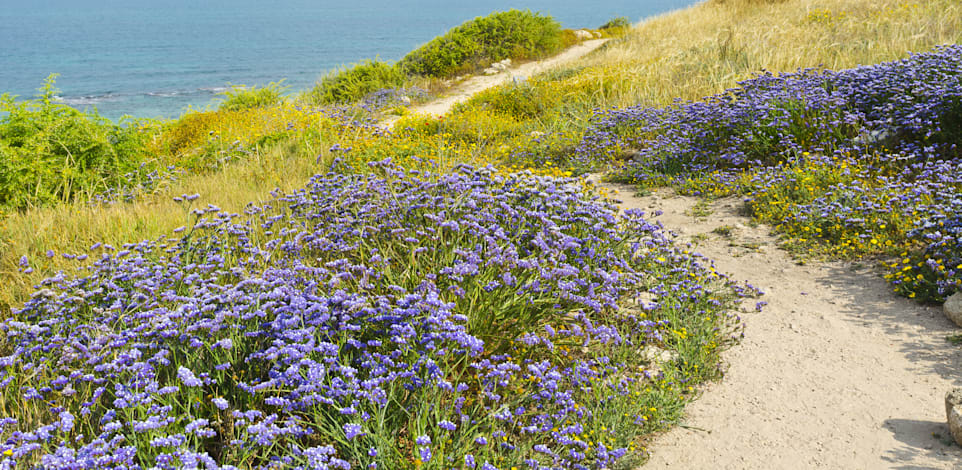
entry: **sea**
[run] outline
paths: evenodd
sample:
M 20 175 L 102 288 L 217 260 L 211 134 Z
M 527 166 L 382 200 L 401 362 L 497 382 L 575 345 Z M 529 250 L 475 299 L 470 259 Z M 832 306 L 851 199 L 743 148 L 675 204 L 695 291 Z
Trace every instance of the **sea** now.
M 24 99 L 34 97 L 47 76 L 57 73 L 58 100 L 82 110 L 94 110 L 115 121 L 125 116 L 149 118 L 175 118 L 186 111 L 214 106 L 225 90 L 234 85 L 261 86 L 282 80 L 290 94 L 309 89 L 325 74 L 365 59 L 398 60 L 411 50 L 467 20 L 496 11 L 526 9 L 552 16 L 567 28 L 595 28 L 616 17 L 627 17 L 631 22 L 698 3 L 690 0 L 217 0 L 0 0 L 0 91 Z

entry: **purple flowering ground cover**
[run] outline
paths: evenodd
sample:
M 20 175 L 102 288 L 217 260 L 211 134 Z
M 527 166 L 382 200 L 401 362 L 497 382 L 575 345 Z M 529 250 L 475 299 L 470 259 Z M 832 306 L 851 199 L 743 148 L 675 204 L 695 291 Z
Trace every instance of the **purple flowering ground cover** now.
M 962 128 L 962 45 L 947 45 L 902 60 L 838 71 L 803 70 L 779 75 L 765 73 L 723 93 L 695 102 L 680 102 L 666 108 L 630 107 L 599 112 L 575 153 L 582 162 L 610 161 L 630 152 L 631 161 L 616 168 L 616 178 L 645 186 L 670 184 L 690 193 L 706 196 L 743 195 L 754 218 L 773 224 L 784 237 L 786 246 L 805 255 L 825 254 L 847 258 L 882 255 L 890 260 L 888 278 L 898 293 L 923 300 L 940 301 L 962 288 Z
M 116 247 L 98 244 L 82 255 L 95 261 L 80 275 L 59 274 L 42 282 L 30 300 L 0 325 L 0 468 L 88 469 L 179 468 L 439 468 L 609 468 L 620 459 L 644 457 L 638 437 L 662 428 L 675 419 L 699 382 L 717 377 L 718 352 L 740 335 L 738 319 L 731 313 L 740 298 L 757 292 L 718 275 L 707 260 L 672 243 L 660 226 L 647 222 L 639 211 L 619 215 L 612 201 L 597 196 L 583 181 L 463 167 L 439 175 L 404 170 L 382 161 L 364 175 L 341 172 L 315 176 L 306 187 L 235 215 L 211 206 L 193 208 L 194 196 L 180 197 L 188 223 L 173 236 Z M 677 352 L 677 359 L 651 364 L 638 351 L 646 346 Z

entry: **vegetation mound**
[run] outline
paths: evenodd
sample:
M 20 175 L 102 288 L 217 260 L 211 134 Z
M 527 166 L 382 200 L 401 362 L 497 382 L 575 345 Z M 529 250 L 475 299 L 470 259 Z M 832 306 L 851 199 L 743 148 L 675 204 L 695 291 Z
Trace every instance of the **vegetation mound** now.
M 97 260 L 86 277 L 52 277 L 2 328 L 8 345 L 0 363 L 3 404 L 4 462 L 60 468 L 202 467 L 207 468 L 349 468 L 371 466 L 391 468 L 601 467 L 635 450 L 634 436 L 660 428 L 665 419 L 674 419 L 692 383 L 717 376 L 717 355 L 736 325 L 727 312 L 745 290 L 725 280 L 699 258 L 672 245 L 661 230 L 633 212 L 618 218 L 616 206 L 598 198 L 578 180 L 495 174 L 466 167 L 441 175 L 407 172 L 383 163 L 375 165 L 385 176 L 317 175 L 306 187 L 235 215 L 211 206 L 186 211 L 196 196 L 179 198 L 190 221 L 177 237 L 113 247 L 98 243 L 88 254 Z M 659 362 L 638 353 L 640 348 L 677 354 Z
M 313 102 L 321 104 L 357 102 L 376 90 L 407 87 L 479 72 L 494 63 L 507 59 L 522 61 L 537 59 L 554 54 L 579 40 L 571 30 L 562 30 L 559 23 L 548 15 L 513 9 L 505 12 L 497 12 L 465 22 L 406 55 L 398 63 L 389 63 L 377 59 L 364 61 L 326 75 L 306 96 Z M 623 17 L 606 22 L 596 33 L 609 37 L 621 35 L 627 31 L 629 24 Z
M 401 70 L 410 75 L 446 78 L 461 74 L 477 72 L 491 64 L 509 58 L 515 60 L 535 59 L 555 53 L 563 47 L 560 24 L 550 17 L 528 11 L 510 10 L 505 12 L 495 12 L 488 16 L 476 18 L 452 29 L 444 35 L 436 38 L 405 56 L 398 64 Z
M 744 195 L 754 216 L 782 231 L 790 248 L 848 257 L 881 254 L 900 258 L 891 264 L 890 278 L 898 292 L 921 299 L 939 301 L 962 288 L 962 249 L 958 237 L 958 214 L 962 213 L 962 93 L 962 46 L 948 46 L 898 61 L 840 71 L 804 71 L 779 75 L 765 74 L 703 101 L 680 104 L 666 108 L 630 107 L 609 111 L 599 116 L 578 148 L 579 159 L 607 158 L 633 148 L 632 161 L 618 169 L 619 178 L 646 186 L 672 184 L 690 193 L 709 196 Z

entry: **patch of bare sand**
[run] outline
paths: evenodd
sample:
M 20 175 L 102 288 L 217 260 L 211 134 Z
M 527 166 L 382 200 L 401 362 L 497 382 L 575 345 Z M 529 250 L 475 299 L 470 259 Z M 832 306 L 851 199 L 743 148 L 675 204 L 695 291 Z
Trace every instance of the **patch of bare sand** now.
M 725 354 L 727 373 L 720 382 L 708 386 L 701 397 L 686 407 L 685 428 L 679 426 L 656 438 L 650 448 L 653 457 L 644 468 L 717 469 L 939 469 L 962 468 L 962 449 L 953 443 L 945 422 L 944 395 L 951 387 L 962 385 L 962 349 L 946 342 L 945 337 L 959 332 L 936 307 L 922 306 L 894 295 L 871 263 L 812 263 L 800 265 L 778 247 L 766 226 L 751 227 L 749 219 L 738 214 L 741 202 L 732 198 L 709 205 L 710 215 L 698 219 L 690 215 L 698 199 L 662 192 L 639 198 L 629 186 L 606 185 L 619 190 L 622 207 L 665 212 L 656 219 L 678 235 L 680 241 L 696 243 L 696 250 L 715 261 L 719 270 L 761 288 L 766 294 L 760 299 L 769 303 L 761 313 L 744 314 L 745 340 Z
M 463 101 L 482 91 L 515 80 L 525 80 L 537 74 L 584 56 L 602 46 L 609 39 L 596 39 L 585 41 L 570 47 L 558 54 L 540 61 L 529 62 L 513 67 L 494 75 L 480 75 L 472 76 L 456 86 L 445 95 L 425 104 L 410 107 L 410 111 L 417 114 L 425 114 L 433 116 L 441 116 L 450 111 L 454 105 Z M 381 125 L 389 129 L 400 117 L 393 116 L 382 120 Z

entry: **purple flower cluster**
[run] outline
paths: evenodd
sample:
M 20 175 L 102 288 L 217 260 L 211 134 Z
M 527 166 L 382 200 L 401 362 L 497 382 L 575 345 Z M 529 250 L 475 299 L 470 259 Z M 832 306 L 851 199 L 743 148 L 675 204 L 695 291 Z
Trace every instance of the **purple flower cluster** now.
M 909 236 L 924 245 L 921 252 L 909 258 L 909 262 L 897 264 L 889 278 L 896 286 L 896 290 L 906 294 L 913 293 L 922 298 L 929 299 L 942 300 L 957 292 L 962 292 L 962 197 L 958 197 L 950 202 L 950 210 L 919 221 L 916 228 L 909 232 Z M 911 278 L 912 282 L 905 283 L 904 278 Z
M 725 310 L 737 296 L 752 293 L 715 274 L 699 257 L 674 247 L 660 229 L 632 211 L 620 218 L 614 205 L 591 194 L 578 180 L 516 175 L 499 176 L 492 170 L 463 167 L 443 175 L 405 172 L 383 162 L 368 176 L 332 174 L 314 177 L 306 187 L 235 215 L 211 206 L 193 211 L 197 220 L 177 237 L 130 244 L 117 249 L 103 244 L 89 255 L 96 260 L 85 277 L 60 275 L 45 280 L 31 299 L 1 326 L 7 344 L 0 358 L 0 394 L 19 399 L 22 412 L 6 418 L 0 432 L 0 469 L 20 468 L 37 462 L 45 468 L 311 468 L 408 467 L 410 455 L 439 468 L 518 455 L 537 468 L 590 468 L 608 465 L 627 451 L 582 437 L 609 401 L 626 401 L 657 378 L 638 367 L 636 354 L 616 353 L 651 343 L 671 347 L 672 320 L 653 320 L 661 310 L 670 318 L 728 318 Z M 640 306 L 634 300 L 643 290 L 661 301 Z M 383 447 L 403 435 L 418 436 L 395 448 Z M 436 416 L 422 424 L 417 417 Z
M 427 95 L 427 91 L 417 87 L 412 87 L 408 88 L 385 88 L 374 91 L 365 96 L 357 106 L 369 112 L 377 112 L 389 107 L 409 103 L 413 100 L 422 99 Z
M 863 154 L 876 150 L 920 156 L 936 153 L 944 157 L 957 158 L 962 125 L 962 46 L 944 46 L 931 53 L 917 54 L 900 61 L 839 71 L 802 70 L 777 76 L 767 73 L 742 83 L 737 87 L 699 102 L 682 103 L 662 109 L 637 106 L 601 112 L 577 149 L 581 159 L 589 160 L 613 156 L 628 149 L 636 149 L 634 163 L 625 168 L 625 175 L 644 181 L 654 174 L 673 175 L 770 166 L 799 158 L 803 153 L 824 154 L 848 151 Z
M 920 255 L 909 255 L 910 264 L 896 263 L 891 279 L 899 292 L 922 299 L 940 300 L 962 286 L 962 270 L 955 261 L 960 242 L 950 228 L 956 225 L 962 179 L 962 46 L 952 45 L 892 62 L 838 71 L 804 70 L 777 76 L 767 73 L 699 102 L 678 103 L 666 108 L 631 107 L 601 112 L 578 148 L 578 158 L 585 161 L 610 160 L 630 151 L 633 160 L 617 170 L 619 179 L 645 184 L 673 183 L 701 195 L 744 194 L 755 216 L 776 225 L 785 236 L 810 244 L 814 239 L 837 248 L 836 254 L 848 256 L 923 248 Z

